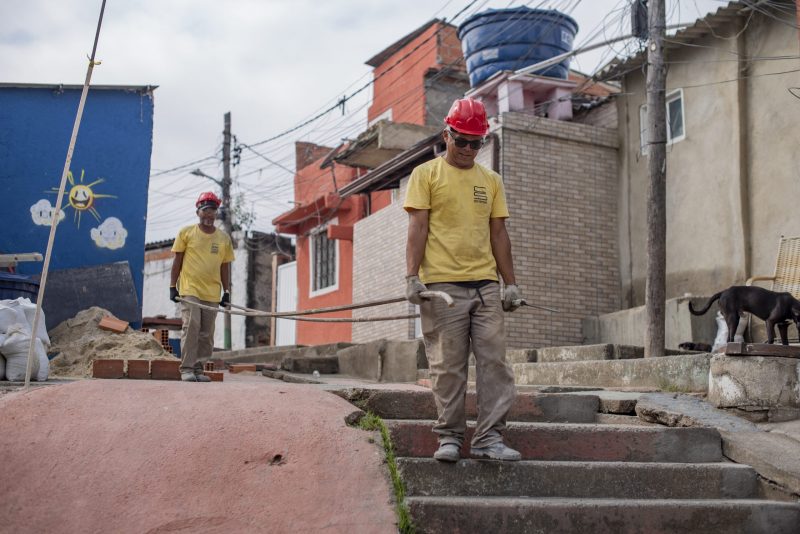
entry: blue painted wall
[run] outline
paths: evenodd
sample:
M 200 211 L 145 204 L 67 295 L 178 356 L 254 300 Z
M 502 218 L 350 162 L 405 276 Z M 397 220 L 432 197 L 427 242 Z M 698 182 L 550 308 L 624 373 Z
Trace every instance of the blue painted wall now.
M 142 299 L 145 230 L 153 125 L 153 97 L 151 89 L 142 87 L 93 88 L 89 91 L 71 165 L 71 179 L 67 184 L 62 205 L 62 217 L 57 228 L 50 269 L 54 270 L 127 261 L 130 265 L 140 308 Z M 81 92 L 79 88 L 14 86 L 0 85 L 0 192 L 4 198 L 3 225 L 0 231 L 0 253 L 25 252 L 45 252 L 59 185 Z M 24 274 L 39 274 L 42 262 L 19 263 L 17 271 Z

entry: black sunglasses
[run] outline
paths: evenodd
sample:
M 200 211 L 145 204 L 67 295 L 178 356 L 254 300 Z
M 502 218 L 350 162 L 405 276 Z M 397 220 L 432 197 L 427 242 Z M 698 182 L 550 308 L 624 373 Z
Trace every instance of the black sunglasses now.
M 485 138 L 474 140 L 469 140 L 460 136 L 456 135 L 451 129 L 448 129 L 448 134 L 453 141 L 456 147 L 463 148 L 469 145 L 470 148 L 474 150 L 479 150 L 484 146 L 485 142 Z

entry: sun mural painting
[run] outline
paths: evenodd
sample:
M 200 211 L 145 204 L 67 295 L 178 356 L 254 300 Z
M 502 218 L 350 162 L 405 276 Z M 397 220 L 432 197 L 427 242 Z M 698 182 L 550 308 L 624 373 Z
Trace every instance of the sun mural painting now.
M 73 220 L 79 229 L 82 215 L 86 211 L 93 216 L 97 222 L 101 222 L 101 216 L 96 207 L 97 200 L 103 198 L 118 198 L 114 195 L 102 194 L 95 191 L 94 187 L 104 182 L 105 178 L 100 178 L 90 183 L 84 183 L 85 172 L 82 168 L 80 179 L 77 184 L 71 171 L 67 175 L 69 186 L 67 194 L 67 202 L 63 209 L 59 211 L 58 223 L 64 219 L 66 208 L 74 209 Z M 92 229 L 90 235 L 97 246 L 102 248 L 117 249 L 123 247 L 127 236 L 127 231 L 120 220 L 114 217 L 109 217 L 96 228 Z M 46 199 L 39 199 L 30 209 L 33 222 L 38 225 L 45 226 L 51 225 L 55 207 Z M 59 189 L 54 187 L 45 193 L 58 195 Z
M 73 219 L 76 223 L 77 227 L 80 228 L 81 217 L 84 212 L 88 212 L 99 222 L 101 217 L 95 206 L 96 200 L 100 198 L 118 198 L 114 195 L 100 194 L 94 191 L 93 187 L 104 182 L 105 178 L 100 178 L 88 184 L 84 184 L 85 170 L 81 169 L 80 183 L 76 183 L 73 175 L 71 171 L 68 172 L 67 177 L 70 186 L 68 194 L 68 204 L 74 210 Z M 59 188 L 53 188 L 48 192 L 58 194 Z

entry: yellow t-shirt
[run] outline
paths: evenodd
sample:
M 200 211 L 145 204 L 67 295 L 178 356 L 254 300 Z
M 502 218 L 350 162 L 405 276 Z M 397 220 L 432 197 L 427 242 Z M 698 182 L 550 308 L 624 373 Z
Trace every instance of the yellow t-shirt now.
M 232 262 L 234 258 L 232 243 L 228 235 L 218 229 L 209 235 L 204 232 L 196 224 L 181 229 L 173 244 L 172 251 L 185 253 L 178 282 L 178 288 L 181 296 L 194 296 L 201 300 L 212 302 L 219 302 L 222 292 L 220 270 L 221 264 Z
M 501 177 L 496 173 L 476 163 L 469 169 L 461 169 L 448 164 L 443 156 L 414 168 L 409 181 L 403 209 L 418 209 L 429 210 L 429 225 L 426 246 L 419 274 L 422 283 L 498 280 L 496 264 L 491 248 L 489 218 L 505 218 L 509 216 Z

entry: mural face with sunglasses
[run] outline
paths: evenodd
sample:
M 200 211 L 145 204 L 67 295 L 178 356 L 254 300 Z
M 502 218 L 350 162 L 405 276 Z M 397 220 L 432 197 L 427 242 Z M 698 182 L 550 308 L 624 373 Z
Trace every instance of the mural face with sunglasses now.
M 447 148 L 445 159 L 449 163 L 454 166 L 460 168 L 467 169 L 472 167 L 479 150 L 485 145 L 485 137 L 472 135 L 460 134 L 449 128 L 445 132 L 444 136 Z

